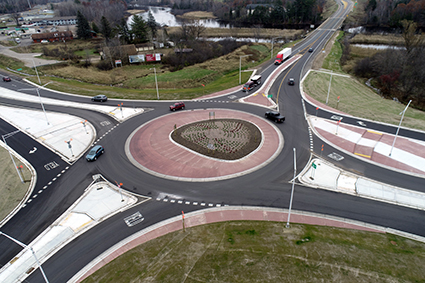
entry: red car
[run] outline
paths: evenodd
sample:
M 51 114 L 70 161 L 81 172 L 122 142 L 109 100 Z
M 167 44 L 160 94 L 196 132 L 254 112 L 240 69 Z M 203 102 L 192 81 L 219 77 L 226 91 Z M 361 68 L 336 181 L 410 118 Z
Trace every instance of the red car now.
M 174 105 L 170 105 L 170 109 L 171 111 L 175 111 L 180 109 L 184 109 L 185 108 L 185 104 L 182 102 L 178 102 L 176 103 L 172 104 Z
M 3 81 L 8 82 L 12 81 L 11 80 L 11 78 L 9 77 L 3 77 Z

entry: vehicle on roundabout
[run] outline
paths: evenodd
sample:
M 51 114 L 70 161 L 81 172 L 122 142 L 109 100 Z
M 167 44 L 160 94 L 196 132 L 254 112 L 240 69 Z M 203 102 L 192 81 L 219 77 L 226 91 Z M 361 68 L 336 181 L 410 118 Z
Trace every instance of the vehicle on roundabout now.
M 245 92 L 248 92 L 257 86 L 261 84 L 261 75 L 255 75 L 246 83 L 244 85 L 242 90 Z
M 98 157 L 103 154 L 105 150 L 103 146 L 99 145 L 97 145 L 93 147 L 86 156 L 86 160 L 89 161 L 93 161 L 97 160 Z
M 6 76 L 7 77 L 3 77 L 3 81 L 6 82 L 10 82 L 11 80 L 11 78 Z
M 185 108 L 185 104 L 182 102 L 178 102 L 174 103 L 175 104 L 169 106 L 169 107 L 171 111 L 175 111 L 180 109 L 184 109 Z
M 106 95 L 98 95 L 93 97 L 92 96 L 91 101 L 106 102 L 108 98 L 107 97 Z
M 293 78 L 289 78 L 288 83 L 288 85 L 294 85 L 295 84 L 295 80 Z
M 312 53 L 314 50 L 315 49 L 311 48 L 307 51 L 310 53 Z
M 268 111 L 265 113 L 265 117 L 276 122 L 277 123 L 283 123 L 281 122 L 285 121 L 285 117 L 281 115 L 278 111 Z

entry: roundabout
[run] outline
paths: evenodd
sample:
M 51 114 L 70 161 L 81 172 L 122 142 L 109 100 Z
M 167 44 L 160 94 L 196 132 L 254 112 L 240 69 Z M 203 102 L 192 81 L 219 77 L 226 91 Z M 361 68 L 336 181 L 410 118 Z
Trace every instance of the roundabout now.
M 173 180 L 197 182 L 205 182 L 228 179 L 248 174 L 265 166 L 277 157 L 283 148 L 284 142 L 282 134 L 273 124 L 266 120 L 246 112 L 221 109 L 205 109 L 179 112 L 166 115 L 145 123 L 132 132 L 126 142 L 125 149 L 128 158 L 134 166 L 148 173 L 159 177 Z M 258 132 L 253 139 L 259 144 L 255 148 L 244 156 L 234 160 L 223 159 L 223 155 L 229 155 L 233 152 L 230 148 L 227 153 L 223 150 L 222 155 L 218 154 L 214 157 L 214 153 L 218 143 L 208 142 L 204 148 L 206 154 L 201 154 L 202 150 L 194 150 L 173 140 L 173 130 L 186 127 L 191 124 L 196 125 L 202 125 L 202 123 L 216 121 L 218 125 L 221 120 L 232 121 L 243 121 L 255 126 Z M 210 150 L 210 156 L 206 155 Z M 210 118 L 213 112 L 213 119 Z

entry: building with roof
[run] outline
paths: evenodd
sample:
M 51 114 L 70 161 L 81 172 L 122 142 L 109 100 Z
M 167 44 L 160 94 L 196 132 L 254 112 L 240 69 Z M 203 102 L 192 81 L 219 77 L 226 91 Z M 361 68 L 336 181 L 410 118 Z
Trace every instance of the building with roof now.
M 64 32 L 60 32 L 40 33 L 36 33 L 31 35 L 31 37 L 34 43 L 41 43 L 42 40 L 46 40 L 50 42 L 61 41 L 67 40 L 65 41 L 71 40 L 73 39 L 73 35 L 71 31 L 62 31 Z

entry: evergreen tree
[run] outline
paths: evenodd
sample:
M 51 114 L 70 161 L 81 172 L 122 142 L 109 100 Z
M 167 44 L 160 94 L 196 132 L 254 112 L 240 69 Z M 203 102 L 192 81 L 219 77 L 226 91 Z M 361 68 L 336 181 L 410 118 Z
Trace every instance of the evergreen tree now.
M 130 31 L 125 18 L 122 18 L 119 26 L 117 26 L 118 34 L 120 35 L 120 39 L 126 43 L 130 43 L 133 41 L 133 37 L 131 31 Z
M 100 31 L 98 27 L 95 22 L 92 22 L 92 29 L 95 33 L 99 33 Z
M 101 24 L 100 31 L 106 40 L 107 41 L 113 37 L 113 32 L 111 27 L 107 19 L 103 16 L 102 16 L 101 20 Z
M 84 16 L 79 10 L 77 13 L 77 34 L 78 38 L 83 39 L 90 39 L 91 37 L 91 29 L 89 24 L 87 20 Z
M 131 26 L 131 33 L 133 34 L 134 38 L 134 43 L 143 43 L 148 41 L 147 36 L 147 27 L 146 23 L 141 16 L 135 15 L 134 15 L 132 19 L 133 20 L 130 26 Z
M 156 37 L 157 31 L 157 22 L 156 22 L 154 17 L 151 12 L 152 11 L 149 11 L 148 16 L 147 26 L 149 27 L 152 33 L 152 36 L 155 37 Z

